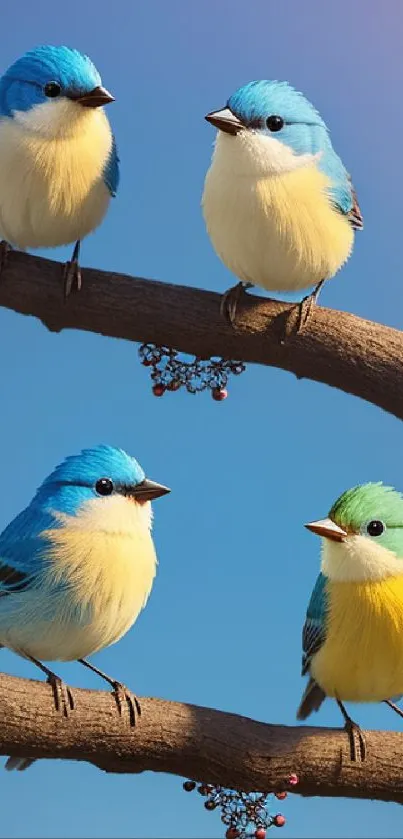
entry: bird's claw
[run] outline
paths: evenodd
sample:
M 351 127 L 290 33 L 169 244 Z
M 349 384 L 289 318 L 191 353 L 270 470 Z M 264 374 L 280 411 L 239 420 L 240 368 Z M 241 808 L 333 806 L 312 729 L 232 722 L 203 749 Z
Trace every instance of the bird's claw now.
M 297 327 L 294 332 L 294 320 L 291 316 L 291 326 L 290 323 L 290 317 L 287 317 L 284 332 L 281 337 L 280 344 L 284 346 L 291 335 L 300 335 L 306 327 L 312 315 L 313 310 L 316 304 L 322 287 L 325 281 L 321 280 L 317 285 L 311 294 L 304 297 L 301 302 L 292 307 L 289 313 L 294 313 L 296 308 L 298 314 Z
M 316 304 L 322 287 L 325 281 L 321 280 L 317 285 L 311 294 L 308 295 L 298 304 L 299 308 L 299 317 L 298 321 L 297 334 L 301 333 L 307 325 L 312 314 L 313 309 Z
M 237 329 L 236 322 L 236 314 L 238 305 L 240 301 L 241 297 L 245 296 L 246 289 L 252 287 L 252 283 L 246 283 L 241 281 L 229 289 L 222 295 L 220 305 L 220 315 L 226 318 L 231 326 L 235 329 Z
M 137 723 L 138 719 L 141 715 L 141 707 L 137 697 L 120 682 L 115 682 L 114 685 L 113 693 L 118 709 L 120 717 L 122 716 L 126 708 L 129 713 L 130 726 L 134 727 Z
M 64 295 L 66 300 L 73 290 L 76 291 L 80 291 L 82 287 L 82 280 L 81 269 L 77 259 L 72 259 L 66 263 L 63 270 L 64 288 Z
M 55 709 L 64 716 L 68 717 L 75 708 L 75 703 L 73 694 L 69 686 L 64 683 L 58 676 L 53 674 L 48 676 L 47 681 L 52 687 Z
M 302 333 L 308 322 L 312 314 L 312 310 L 316 303 L 316 301 L 313 295 L 305 296 L 302 301 L 298 305 L 298 323 L 296 333 L 298 335 Z
M 386 704 L 391 708 L 401 717 L 403 717 L 403 711 L 402 709 L 398 707 L 398 705 L 391 700 L 387 699 L 384 700 L 385 705 Z
M 366 739 L 359 725 L 349 718 L 345 723 L 345 729 L 349 736 L 351 755 L 351 762 L 361 762 L 365 761 L 367 748 L 366 747 Z
M 0 276 L 3 271 L 5 267 L 7 260 L 8 255 L 12 248 L 10 244 L 7 241 L 3 240 L 0 243 Z

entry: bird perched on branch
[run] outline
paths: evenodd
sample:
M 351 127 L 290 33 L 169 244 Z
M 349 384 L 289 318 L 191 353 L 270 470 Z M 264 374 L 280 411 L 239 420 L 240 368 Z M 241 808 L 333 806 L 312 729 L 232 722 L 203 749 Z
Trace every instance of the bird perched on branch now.
M 43 662 L 77 660 L 103 678 L 112 686 L 120 713 L 127 709 L 133 726 L 140 709 L 137 698 L 118 681 L 108 676 L 86 660 L 88 656 L 119 640 L 130 628 L 147 601 L 156 571 L 156 556 L 151 535 L 152 514 L 150 501 L 169 492 L 168 488 L 148 479 L 138 462 L 120 449 L 105 445 L 99 445 L 67 458 L 45 479 L 28 507 L 13 520 L 0 536 L 0 644 L 33 662 L 44 673 L 52 686 L 56 710 L 66 717 L 74 710 L 74 694 Z M 23 769 L 30 765 L 31 759 L 10 758 L 6 767 Z
M 40 46 L 20 57 L 0 78 L 0 235 L 2 239 L 2 264 L 11 245 L 21 249 L 57 247 L 75 242 L 72 258 L 65 266 L 65 296 L 75 287 L 81 289 L 81 274 L 78 261 L 81 240 L 96 228 L 104 218 L 111 196 L 116 195 L 119 179 L 119 164 L 115 141 L 102 106 L 114 101 L 114 97 L 102 86 L 100 75 L 90 59 L 76 50 L 63 46 Z
M 385 702 L 402 717 L 403 713 L 392 700 L 403 694 L 403 494 L 380 483 L 369 483 L 349 489 L 335 502 L 327 518 L 307 524 L 307 528 L 322 537 L 321 570 L 310 600 L 303 632 L 303 655 L 302 674 L 309 673 L 309 681 L 297 713 L 297 719 L 304 719 L 319 708 L 326 696 L 335 698 L 343 714 L 351 739 L 351 759 L 365 759 L 365 739 L 358 725 L 351 720 L 344 707 L 343 701 L 362 702 Z
M 223 296 L 222 309 L 234 326 L 237 305 L 246 288 L 256 285 L 270 291 L 293 292 L 316 286 L 300 305 L 299 330 L 304 326 L 324 281 L 334 276 L 351 254 L 355 230 L 363 227 L 362 216 L 350 178 L 342 162 L 333 149 L 326 124 L 308 100 L 286 82 L 261 80 L 246 84 L 232 95 L 223 109 L 209 113 L 206 118 L 218 131 L 211 165 L 206 177 L 202 202 L 207 231 L 216 252 L 223 262 L 242 281 Z

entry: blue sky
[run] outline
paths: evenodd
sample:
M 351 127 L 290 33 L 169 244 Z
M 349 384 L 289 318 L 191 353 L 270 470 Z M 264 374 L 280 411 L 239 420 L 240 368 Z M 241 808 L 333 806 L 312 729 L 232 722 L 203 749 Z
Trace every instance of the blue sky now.
M 169 394 L 158 400 L 151 395 L 148 371 L 138 365 L 136 345 L 72 331 L 57 335 L 48 333 L 38 321 L 0 309 L 0 345 L 3 357 L 0 453 L 3 486 L 0 528 L 28 503 L 35 488 L 58 461 L 84 446 L 103 441 L 122 446 L 138 458 L 150 477 L 172 486 L 171 495 L 155 503 L 155 537 L 160 560 L 159 573 L 149 604 L 132 631 L 117 645 L 99 654 L 94 662 L 140 693 L 202 704 L 272 722 L 293 724 L 303 685 L 300 675 L 300 637 L 306 604 L 319 567 L 319 541 L 302 527 L 305 521 L 325 515 L 339 493 L 355 483 L 378 479 L 402 488 L 402 423 L 372 406 L 344 394 L 276 370 L 249 366 L 245 374 L 231 382 L 229 399 L 215 404 L 208 395 Z M 153 0 L 70 0 L 63 13 L 49 0 L 24 0 L 3 10 L 2 70 L 27 49 L 39 43 L 67 43 L 91 55 L 117 101 L 108 110 L 117 137 L 122 167 L 121 189 L 103 226 L 83 244 L 82 264 L 222 291 L 233 281 L 210 248 L 200 211 L 200 197 L 214 135 L 203 114 L 220 106 L 239 85 L 257 77 L 286 79 L 307 93 L 330 126 L 335 147 L 353 175 L 366 224 L 349 265 L 322 291 L 321 302 L 403 329 L 401 222 L 403 124 L 401 40 L 402 8 L 398 3 L 370 4 L 365 0 L 304 0 L 204 0 L 200 2 Z M 180 779 L 163 775 L 109 776 L 85 764 L 40 762 L 24 774 L 4 773 L 1 780 L 3 802 L 0 837 L 220 837 L 219 816 L 205 812 L 199 797 L 184 794 Z M 283 837 L 401 837 L 401 807 L 393 804 L 294 798 L 280 806 L 287 818 Z M 364 727 L 400 729 L 400 722 L 385 706 L 363 706 L 350 709 Z M 58 666 L 58 672 L 72 684 L 100 688 L 99 682 L 76 664 Z M 2 650 L 1 669 L 36 679 L 32 666 Z M 339 713 L 329 700 L 314 721 L 321 725 L 340 725 Z M 60 250 L 50 255 L 62 260 L 67 252 Z

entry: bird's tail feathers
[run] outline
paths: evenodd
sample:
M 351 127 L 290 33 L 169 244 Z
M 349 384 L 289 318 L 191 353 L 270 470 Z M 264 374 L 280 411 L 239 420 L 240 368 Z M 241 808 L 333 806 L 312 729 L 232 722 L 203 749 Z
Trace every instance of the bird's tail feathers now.
M 6 760 L 5 768 L 7 771 L 11 771 L 15 770 L 19 771 L 23 771 L 31 766 L 35 761 L 35 759 L 26 758 L 22 757 L 15 757 L 11 756 Z
M 314 711 L 318 711 L 322 703 L 327 696 L 314 679 L 310 678 L 310 679 L 302 697 L 300 705 L 297 712 L 297 720 L 304 720 Z

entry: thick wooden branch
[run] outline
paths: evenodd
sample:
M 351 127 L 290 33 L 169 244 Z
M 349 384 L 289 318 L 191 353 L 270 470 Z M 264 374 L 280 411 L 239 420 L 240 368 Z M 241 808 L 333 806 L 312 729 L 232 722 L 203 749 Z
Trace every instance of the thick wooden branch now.
M 109 693 L 74 689 L 76 707 L 67 720 L 55 711 L 51 686 L 40 682 L 19 679 L 1 674 L 0 679 L 0 754 L 41 758 L 58 758 L 87 761 L 108 772 L 136 773 L 148 770 L 168 773 L 248 791 L 289 789 L 304 796 L 337 796 L 403 802 L 403 733 L 366 731 L 367 759 L 359 764 L 351 762 L 348 736 L 344 730 L 271 725 L 216 710 L 157 699 L 141 699 L 142 715 L 137 726 L 132 728 L 127 718 L 119 716 L 114 698 Z M 291 773 L 298 773 L 299 785 L 291 788 L 286 781 Z
M 348 313 L 316 307 L 307 327 L 299 336 L 295 334 L 297 315 L 294 305 L 250 296 L 242 305 L 238 319 L 239 328 L 236 332 L 225 323 L 219 312 L 220 296 L 215 293 L 90 269 L 83 270 L 84 289 L 64 302 L 62 292 L 62 266 L 58 263 L 14 251 L 9 256 L 0 280 L 0 305 L 24 314 L 37 316 L 52 331 L 74 328 L 139 342 L 155 342 L 206 358 L 215 355 L 278 367 L 294 373 L 298 377 L 323 382 L 371 402 L 398 417 L 403 419 L 403 332 L 361 319 Z M 280 342 L 287 319 L 294 333 L 283 347 Z

